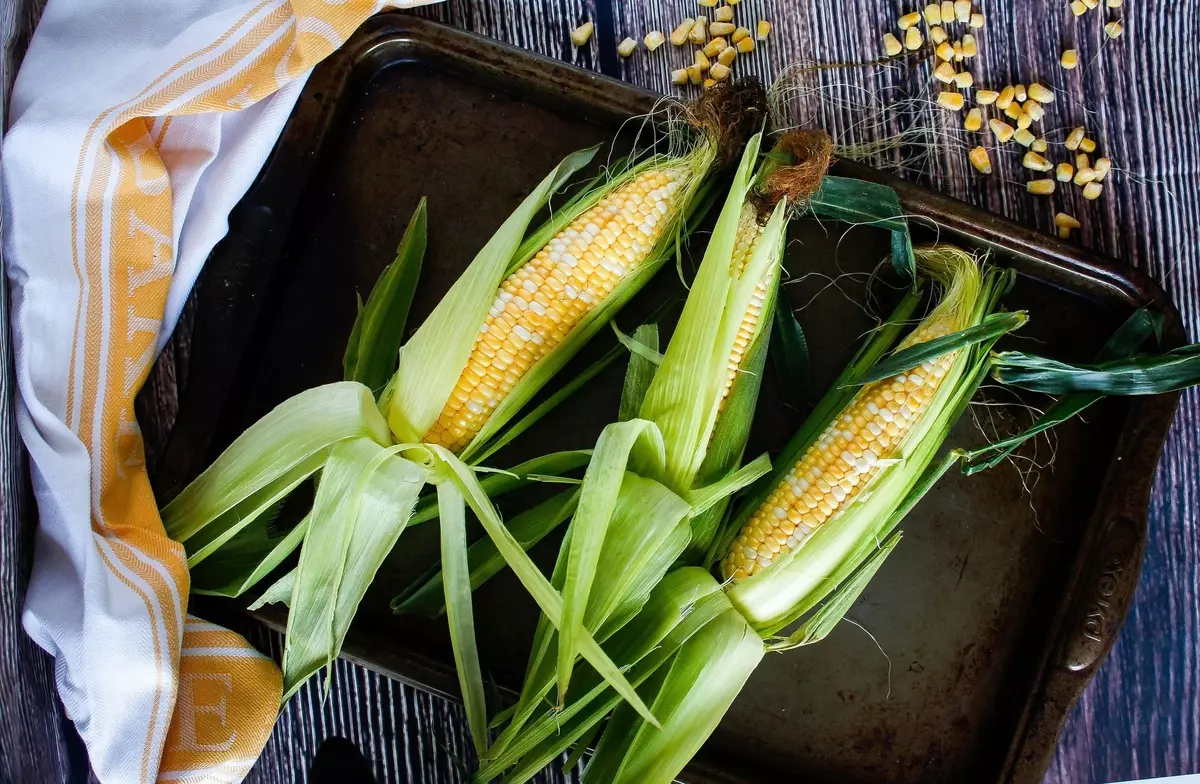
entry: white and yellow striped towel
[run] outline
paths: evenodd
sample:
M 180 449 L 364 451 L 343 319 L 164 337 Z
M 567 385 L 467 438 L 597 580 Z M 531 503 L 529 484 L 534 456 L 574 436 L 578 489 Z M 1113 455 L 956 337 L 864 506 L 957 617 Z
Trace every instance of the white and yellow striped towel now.
M 387 5 L 418 5 L 431 0 L 214 0 L 164 3 L 151 0 L 50 0 L 18 76 L 3 154 L 4 257 L 10 282 L 20 430 L 28 450 L 39 517 L 34 566 L 24 613 L 25 629 L 55 658 L 58 693 L 87 746 L 93 768 L 102 782 L 233 782 L 242 780 L 267 740 L 277 712 L 282 683 L 277 667 L 235 634 L 187 615 L 189 580 L 183 550 L 164 533 L 143 464 L 143 446 L 134 414 L 134 398 L 211 248 L 226 231 L 226 216 L 252 181 L 274 143 L 311 68 L 343 42 L 365 18 Z

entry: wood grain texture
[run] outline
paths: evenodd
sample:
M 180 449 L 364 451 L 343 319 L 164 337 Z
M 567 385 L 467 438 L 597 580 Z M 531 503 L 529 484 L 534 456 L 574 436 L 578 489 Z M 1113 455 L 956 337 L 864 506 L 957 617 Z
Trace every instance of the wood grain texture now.
M 1072 188 L 1043 200 L 1025 194 L 1018 153 L 992 154 L 997 173 L 986 179 L 972 174 L 964 149 L 991 140 L 956 129 L 961 119 L 916 100 L 867 129 L 861 125 L 863 96 L 928 98 L 930 65 L 810 72 L 799 83 L 821 89 L 822 101 L 808 100 L 810 117 L 842 139 L 861 140 L 915 125 L 935 129 L 917 150 L 927 151 L 909 173 L 932 186 L 1024 223 L 1050 231 L 1055 210 L 1070 212 L 1083 222 L 1079 242 L 1152 272 L 1174 298 L 1193 338 L 1200 333 L 1200 140 L 1190 129 L 1200 104 L 1200 1 L 1163 3 L 1129 0 L 1122 10 L 1128 32 L 1114 43 L 1102 37 L 1103 9 L 1075 20 L 1062 0 L 984 0 L 989 25 L 978 35 L 981 53 L 970 65 L 978 84 L 988 86 L 1036 79 L 1055 88 L 1058 97 L 1043 125 L 1052 142 L 1074 124 L 1086 124 L 1119 168 L 1099 202 L 1085 203 Z M 1186 392 L 1161 461 L 1151 512 L 1151 535 L 1137 600 L 1115 648 L 1070 718 L 1046 784 L 1086 784 L 1200 771 L 1200 393 Z M 272 784 L 306 780 L 312 753 L 327 736 L 348 737 L 373 761 L 379 782 L 465 782 L 462 761 L 471 753 L 459 707 L 339 660 L 327 699 L 314 678 L 288 705 L 250 781 Z M 680 18 L 698 13 L 694 0 L 454 0 L 418 13 L 657 90 L 668 90 L 669 72 L 691 56 L 668 47 L 622 60 L 614 52 L 618 41 L 656 28 L 667 34 Z M 21 524 L 24 475 L 12 425 L 11 375 L 0 375 L 0 450 L 6 458 L 0 480 L 4 516 L 0 538 L 0 703 L 22 705 L 20 713 L 0 710 L 0 781 L 63 781 L 67 748 L 53 706 L 47 661 L 19 632 L 20 593 L 30 537 Z M 908 5 L 886 0 L 744 0 L 737 8 L 738 20 L 769 19 L 775 26 L 770 40 L 734 68 L 769 81 L 794 62 L 861 62 L 879 55 L 879 37 Z M 138 409 L 151 456 L 171 428 L 175 391 L 187 378 L 187 320 L 160 359 Z M 20 55 L 23 25 L 35 4 L 8 3 L 0 12 L 6 40 L 4 66 Z M 569 31 L 586 18 L 596 20 L 597 32 L 585 49 L 570 46 Z M 1080 49 L 1081 68 L 1069 73 L 1057 67 L 1058 52 L 1069 45 Z M 242 628 L 261 647 L 278 653 L 279 637 L 262 629 Z M 11 367 L 7 330 L 0 337 L 0 361 Z M 542 781 L 568 780 L 552 771 Z

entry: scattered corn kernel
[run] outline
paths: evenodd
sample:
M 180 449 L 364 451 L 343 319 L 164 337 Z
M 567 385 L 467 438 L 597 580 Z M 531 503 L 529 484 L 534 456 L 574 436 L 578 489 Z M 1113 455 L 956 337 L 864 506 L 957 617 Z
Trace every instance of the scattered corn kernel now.
M 700 66 L 694 64 L 687 67 L 688 76 L 691 83 L 697 85 L 701 84 L 704 77 L 704 73 Z
M 954 82 L 956 74 L 952 65 L 947 62 L 943 62 L 934 69 L 933 74 L 934 78 L 943 83 L 949 84 Z
M 763 41 L 767 40 L 771 29 L 771 23 L 765 20 L 761 20 L 757 22 L 756 31 L 756 37 L 758 41 Z
M 917 50 L 923 45 L 923 38 L 918 28 L 912 27 L 907 30 L 905 34 L 905 47 L 909 50 Z
M 956 21 L 963 23 L 969 22 L 971 14 L 971 0 L 955 0 L 953 4 Z
M 953 111 L 960 111 L 964 105 L 964 98 L 961 93 L 944 91 L 938 93 L 937 103 L 944 108 Z
M 1095 175 L 1094 180 L 1098 182 L 1104 179 L 1111 169 L 1112 164 L 1110 159 L 1106 157 L 1101 157 L 1096 160 L 1093 169 Z
M 1080 144 L 1084 137 L 1086 130 L 1082 127 L 1075 127 L 1068 135 L 1065 140 L 1064 145 L 1067 149 L 1073 151 L 1079 148 Z
M 1055 215 L 1055 225 L 1060 228 L 1079 229 L 1081 228 L 1081 224 L 1077 219 L 1070 215 L 1065 213 L 1060 212 Z
M 895 56 L 900 54 L 903 49 L 901 42 L 897 39 L 895 35 L 889 32 L 883 36 L 883 40 L 885 51 L 888 56 Z
M 1078 64 L 1078 52 L 1074 49 L 1067 49 L 1061 54 L 1060 63 L 1063 68 L 1067 70 L 1072 70 L 1076 68 Z
M 943 41 L 937 45 L 935 52 L 937 56 L 948 64 L 954 59 L 954 50 L 952 45 L 945 41 Z
M 1099 0 L 1083 0 L 1084 4 L 1089 10 L 1096 9 L 1099 5 Z
M 966 58 L 971 58 L 977 56 L 978 52 L 977 42 L 974 36 L 970 34 L 963 35 L 962 44 L 963 56 Z
M 1026 128 L 1019 127 L 1014 134 L 1013 139 L 1026 148 L 1031 146 L 1035 138 L 1031 132 Z
M 1046 153 L 1048 145 L 1044 138 L 1038 137 L 1031 146 L 1032 150 L 1039 153 Z
M 1124 0 L 1107 0 L 1106 5 L 1110 8 L 1117 8 L 1122 6 Z
M 969 22 L 970 28 L 979 29 L 983 27 L 985 23 L 985 18 L 983 13 L 979 12 L 971 13 L 971 16 Z
M 1075 156 L 1075 165 L 1077 169 L 1091 169 L 1091 164 L 1087 155 L 1080 153 Z
M 688 42 L 688 35 L 695 24 L 695 19 L 690 18 L 686 18 L 675 28 L 669 37 L 670 42 L 675 46 L 681 46 Z
M 1067 182 L 1071 181 L 1074 175 L 1074 168 L 1071 163 L 1064 162 L 1057 165 L 1055 172 L 1056 179 L 1062 182 Z
M 963 125 L 965 129 L 972 132 L 979 131 L 982 126 L 982 111 L 978 108 L 973 108 L 969 110 Z
M 954 60 L 957 62 L 961 62 L 965 57 L 961 41 L 956 41 L 953 43 L 954 55 Z
M 1022 111 L 1016 119 L 1018 129 L 1027 130 L 1032 124 L 1034 120 L 1032 116 Z M 1031 142 L 1033 137 L 1032 132 L 1029 135 Z
M 1075 16 L 1082 16 L 1088 10 L 1086 5 L 1080 0 L 1071 0 L 1070 5 L 1070 9 Z
M 1013 101 L 1015 96 L 1015 88 L 1010 85 L 1003 88 L 1000 92 L 995 102 L 996 107 L 1001 110 L 1007 109 Z
M 703 88 L 706 89 L 710 88 L 717 84 L 715 80 L 711 78 L 705 78 L 702 85 Z
M 946 42 L 948 39 L 948 35 L 943 28 L 942 26 L 930 26 L 929 35 L 930 39 L 936 46 Z
M 729 78 L 731 70 L 727 65 L 718 62 L 712 65 L 709 72 L 712 79 L 719 81 L 723 81 Z
M 1073 179 L 1074 184 L 1078 186 L 1083 186 L 1094 181 L 1095 179 L 1095 173 L 1093 169 L 1089 168 L 1078 168 Z
M 731 22 L 733 19 L 733 8 L 729 6 L 724 6 L 716 9 L 713 16 L 713 21 L 720 22 Z
M 707 71 L 712 63 L 707 56 L 700 50 L 695 50 L 694 63 L 701 68 L 702 71 Z
M 742 53 L 747 53 L 753 51 L 756 47 L 756 43 L 753 37 L 744 37 L 736 42 L 735 46 L 737 50 Z
M 737 28 L 733 23 L 727 22 L 719 22 L 713 21 L 708 27 L 710 33 L 714 36 L 725 36 L 734 33 Z
M 735 6 L 741 2 L 741 0 L 726 0 L 727 4 L 731 6 Z
M 900 17 L 896 22 L 901 30 L 907 30 L 919 24 L 921 20 L 921 14 L 917 12 L 911 12 Z
M 927 24 L 931 26 L 941 25 L 943 22 L 940 5 L 939 3 L 930 3 L 924 7 L 924 17 Z
M 687 84 L 689 76 L 686 68 L 682 68 L 671 71 L 671 80 L 673 84 L 678 85 Z
M 636 49 L 638 43 L 634 39 L 627 37 L 618 45 L 617 49 L 619 56 L 626 58 L 632 55 L 632 54 Z
M 699 16 L 695 19 L 695 23 L 688 35 L 688 39 L 690 43 L 698 45 L 703 45 L 708 39 L 707 17 Z
M 1094 140 L 1084 137 L 1079 144 L 1079 149 L 1080 149 L 1087 153 L 1095 152 L 1096 147 L 1096 143 Z
M 969 152 L 969 160 L 976 170 L 983 174 L 990 174 L 992 170 L 990 159 L 986 150 L 981 146 L 977 146 Z
M 1010 140 L 1014 134 L 1014 128 L 1001 120 L 997 119 L 993 119 L 988 122 L 989 127 L 996 138 L 999 142 L 1004 143 Z
M 1004 112 L 1009 119 L 1016 120 L 1020 118 L 1023 114 L 1019 105 L 1014 99 L 1004 110 Z
M 594 24 L 589 21 L 579 26 L 571 33 L 570 37 L 573 43 L 577 47 L 582 47 L 588 42 L 594 31 Z
M 717 56 L 718 63 L 727 67 L 731 67 L 737 56 L 738 52 L 735 47 L 726 47 Z
M 956 86 L 960 89 L 969 89 L 974 83 L 972 74 L 968 71 L 961 71 L 955 75 L 954 79 Z
M 1039 83 L 1034 82 L 1028 86 L 1027 91 L 1029 98 L 1043 104 L 1052 103 L 1055 98 L 1053 91 Z
M 741 41 L 751 37 L 751 31 L 745 27 L 738 27 L 731 36 L 731 42 L 735 44 L 739 43 Z
M 1019 83 L 1014 86 L 1014 99 L 1019 102 L 1024 103 L 1028 98 L 1027 90 L 1024 84 Z
M 727 41 L 723 37 L 712 38 L 702 50 L 704 54 L 711 58 L 715 57 L 728 47 Z M 885 45 L 886 43 L 886 35 L 885 37 Z
M 705 7 L 716 7 L 718 0 L 698 0 L 700 6 Z
M 1090 200 L 1098 199 L 1102 193 L 1103 187 L 1101 183 L 1092 181 L 1083 187 L 1082 194 L 1085 199 Z
M 1053 165 L 1047 159 L 1035 152 L 1029 151 L 1024 155 L 1022 163 L 1025 167 L 1035 171 L 1046 172 L 1053 169 Z
M 1032 180 L 1027 183 L 1027 192 L 1038 195 L 1048 195 L 1054 193 L 1056 184 L 1053 179 L 1044 178 Z
M 649 51 L 653 51 L 663 44 L 667 38 L 659 31 L 651 31 L 644 37 L 643 42 Z
M 1031 119 L 1036 122 L 1043 119 L 1045 112 L 1043 106 L 1031 98 L 1022 104 L 1021 108 L 1022 112 L 1030 116 Z
M 982 90 L 977 90 L 975 95 L 977 103 L 984 105 L 994 104 L 997 100 L 1000 94 L 996 91 L 980 89 Z
M 955 12 L 953 0 L 943 0 L 940 4 L 940 8 L 943 24 L 948 24 L 954 21 L 955 17 Z

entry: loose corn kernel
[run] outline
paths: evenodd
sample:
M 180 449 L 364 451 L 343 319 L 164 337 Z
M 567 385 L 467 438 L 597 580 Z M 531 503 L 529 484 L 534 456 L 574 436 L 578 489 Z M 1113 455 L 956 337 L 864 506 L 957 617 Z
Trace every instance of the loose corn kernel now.
M 1074 175 L 1074 168 L 1071 163 L 1064 162 L 1057 165 L 1055 172 L 1056 179 L 1061 182 L 1067 182 L 1071 181 Z
M 1123 0 L 1107 0 L 1106 5 L 1110 8 L 1117 8 L 1123 6 Z
M 972 74 L 968 71 L 961 71 L 955 75 L 954 79 L 956 86 L 960 89 L 969 89 L 974 83 Z
M 922 46 L 923 42 L 922 34 L 918 28 L 912 27 L 907 30 L 905 34 L 905 47 L 909 50 L 917 50 Z
M 1070 9 L 1075 16 L 1081 16 L 1087 12 L 1087 6 L 1080 0 L 1071 0 L 1070 5 Z
M 667 38 L 659 31 L 651 31 L 644 37 L 643 42 L 649 51 L 653 51 L 663 44 Z
M 1014 134 L 1014 128 L 1006 123 L 998 119 L 993 119 L 988 122 L 989 127 L 999 143 L 1004 143 L 1010 140 Z
M 718 63 L 727 67 L 731 67 L 738 54 L 736 47 L 727 47 L 720 52 L 717 57 Z
M 937 102 L 942 107 L 952 111 L 958 111 L 962 109 L 964 105 L 964 98 L 961 93 L 953 92 L 939 92 Z
M 1094 180 L 1098 182 L 1104 179 L 1111 169 L 1111 160 L 1106 157 L 1101 157 L 1096 160 L 1093 169 L 1095 175 Z
M 712 78 L 717 81 L 723 81 L 729 78 L 731 70 L 728 66 L 719 62 L 712 65 L 709 72 L 711 77 Z
M 703 7 L 716 7 L 718 0 L 698 0 L 699 5 Z
M 1056 182 L 1052 179 L 1037 179 L 1027 182 L 1027 192 L 1037 195 L 1048 195 L 1054 193 Z
M 897 39 L 895 35 L 889 32 L 883 36 L 883 40 L 885 51 L 888 56 L 895 56 L 900 54 L 903 49 L 901 42 Z
M 947 84 L 953 83 L 955 79 L 956 75 L 954 68 L 949 62 L 943 62 L 934 69 L 933 75 L 937 80 Z
M 719 22 L 713 21 L 708 27 L 710 33 L 714 36 L 726 36 L 732 34 L 737 28 L 733 23 L 725 22 Z
M 756 47 L 756 43 L 754 38 L 747 36 L 737 41 L 735 47 L 738 52 L 745 53 L 753 51 Z
M 695 19 L 687 18 L 680 22 L 669 37 L 670 42 L 675 46 L 681 46 L 688 42 L 688 36 L 695 23 Z
M 1003 88 L 1000 92 L 995 102 L 997 109 L 1004 110 L 1008 108 L 1015 98 L 1015 88 L 1010 85 Z
M 1093 181 L 1088 183 L 1083 187 L 1082 194 L 1085 199 L 1090 200 L 1098 199 L 1101 195 L 1103 190 L 1103 187 L 1101 183 Z
M 963 23 L 969 22 L 971 14 L 971 0 L 955 0 L 953 5 L 955 13 L 955 17 L 958 22 Z
M 687 70 L 690 82 L 695 85 L 698 85 L 702 83 L 704 76 L 703 77 L 704 71 L 697 65 L 694 64 L 687 67 Z
M 919 24 L 921 19 L 921 14 L 917 12 L 911 12 L 900 17 L 896 22 L 901 30 L 906 30 Z
M 1024 103 L 1028 98 L 1027 90 L 1024 84 L 1019 83 L 1014 86 L 1014 98 L 1017 102 Z
M 713 21 L 720 22 L 731 22 L 733 19 L 733 8 L 729 6 L 724 6 L 716 9 L 713 16 Z
M 1090 10 L 1096 9 L 1099 5 L 1099 0 L 1083 0 L 1085 6 Z
M 708 57 L 704 54 L 702 50 L 695 50 L 694 63 L 701 68 L 702 71 L 706 71 L 710 68 L 711 62 Z
M 1078 64 L 1078 53 L 1076 49 L 1067 49 L 1061 54 L 1060 63 L 1063 68 L 1067 70 L 1072 70 L 1076 68 Z
M 741 0 L 726 0 L 727 4 L 731 6 L 735 6 L 741 2 Z
M 954 53 L 954 60 L 957 62 L 961 62 L 965 57 L 961 41 L 956 41 L 953 43 Z
M 617 47 L 618 54 L 623 58 L 627 58 L 633 54 L 637 46 L 637 41 L 631 38 L 627 37 Z
M 1010 119 L 1017 120 L 1021 117 L 1023 113 L 1018 103 L 1015 100 L 1007 106 L 1004 110 L 1005 115 Z
M 1055 225 L 1060 228 L 1077 229 L 1081 229 L 1081 224 L 1077 219 L 1070 215 L 1065 213 L 1060 212 L 1055 215 Z
M 1052 103 L 1055 99 L 1054 93 L 1048 88 L 1036 82 L 1030 84 L 1027 90 L 1029 98 L 1030 98 L 1042 104 Z
M 953 47 L 950 43 L 943 41 L 937 45 L 935 52 L 937 56 L 948 64 L 954 59 L 954 51 Z
M 1096 148 L 1096 143 L 1094 140 L 1084 137 L 1079 144 L 1079 148 L 1085 152 L 1088 153 L 1094 152 Z
M 709 41 L 702 50 L 705 55 L 711 58 L 717 56 L 729 46 L 726 39 L 722 37 L 717 37 Z M 885 37 L 885 45 L 886 43 L 886 35 Z
M 974 132 L 980 130 L 982 126 L 982 111 L 978 108 L 973 108 L 969 110 L 964 122 L 964 128 L 968 131 Z
M 712 87 L 718 83 L 712 78 L 706 78 L 701 86 L 705 89 Z
M 939 3 L 929 3 L 924 9 L 924 15 L 926 23 L 931 26 L 941 25 L 943 22 Z
M 573 43 L 577 47 L 582 47 L 588 42 L 594 31 L 594 24 L 589 21 L 579 26 L 571 33 L 570 37 Z
M 1021 107 L 1023 113 L 1027 114 L 1034 122 L 1041 121 L 1045 115 L 1045 111 L 1042 105 L 1030 97 Z
M 929 32 L 930 40 L 936 45 L 940 45 L 948 40 L 948 35 L 942 26 L 931 26 Z
M 1064 145 L 1067 149 L 1073 151 L 1079 148 L 1085 134 L 1085 129 L 1082 127 L 1075 127 L 1068 135 L 1065 140 Z
M 1021 112 L 1017 118 L 1017 127 L 1021 130 L 1027 130 L 1031 126 L 1033 119 L 1031 115 Z M 1029 135 L 1030 143 L 1032 143 L 1033 136 L 1030 132 Z
M 688 81 L 688 72 L 686 68 L 682 68 L 680 69 L 672 70 L 670 75 L 672 83 L 676 85 L 685 85 Z
M 975 95 L 977 103 L 984 105 L 995 104 L 1000 94 L 998 92 L 991 90 L 977 90 Z
M 1075 165 L 1077 169 L 1090 169 L 1091 165 L 1088 156 L 1085 154 L 1080 153 L 1075 156 Z
M 964 58 L 974 58 L 978 53 L 977 43 L 974 36 L 970 34 L 963 35 L 962 46 L 963 54 Z
M 695 18 L 695 23 L 688 35 L 689 42 L 696 45 L 702 45 L 706 43 L 708 39 L 707 17 L 699 16 Z
M 1029 151 L 1023 157 L 1023 166 L 1032 170 L 1042 172 L 1050 171 L 1054 166 L 1047 159 L 1035 152 Z
M 1048 145 L 1044 138 L 1040 137 L 1035 139 L 1031 147 L 1032 150 L 1039 153 L 1046 153 Z
M 1014 134 L 1013 139 L 1024 147 L 1030 147 L 1035 138 L 1031 132 L 1026 128 L 1018 127 L 1017 131 Z
M 976 170 L 983 174 L 991 174 L 992 168 L 990 158 L 986 150 L 981 146 L 977 146 L 970 151 L 969 156 L 969 160 Z
M 1074 184 L 1078 186 L 1083 186 L 1094 181 L 1095 179 L 1095 173 L 1093 169 L 1085 167 L 1078 168 L 1073 179 Z
M 737 27 L 735 30 L 730 39 L 732 43 L 736 44 L 743 40 L 750 39 L 752 40 L 752 34 L 748 27 Z
M 765 20 L 761 20 L 757 22 L 756 31 L 756 39 L 759 41 L 767 41 L 771 28 L 771 24 Z
M 953 0 L 942 0 L 940 7 L 943 24 L 948 24 L 954 21 L 955 17 L 955 12 Z
M 971 28 L 978 29 L 982 28 L 985 23 L 985 18 L 983 13 L 979 12 L 971 13 L 969 24 Z

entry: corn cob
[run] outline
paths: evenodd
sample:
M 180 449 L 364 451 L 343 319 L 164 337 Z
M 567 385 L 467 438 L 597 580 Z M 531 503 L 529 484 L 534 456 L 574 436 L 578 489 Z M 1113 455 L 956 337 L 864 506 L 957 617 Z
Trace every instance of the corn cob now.
M 728 373 L 718 407 L 718 414 L 723 413 L 729 395 L 738 376 L 743 370 L 747 354 L 757 332 L 776 268 L 772 265 L 757 286 L 738 330 L 728 362 Z M 747 203 L 743 207 L 739 222 L 731 266 L 740 276 L 751 258 L 763 233 L 763 227 L 759 219 L 758 209 L 754 205 Z
M 554 349 L 591 309 L 611 293 L 618 283 L 647 259 L 680 208 L 680 185 L 689 175 L 679 168 L 650 169 L 605 197 L 562 230 L 531 259 L 505 279 L 482 326 L 471 356 L 442 412 L 423 440 L 457 452 L 468 444 L 492 412 L 533 364 Z

